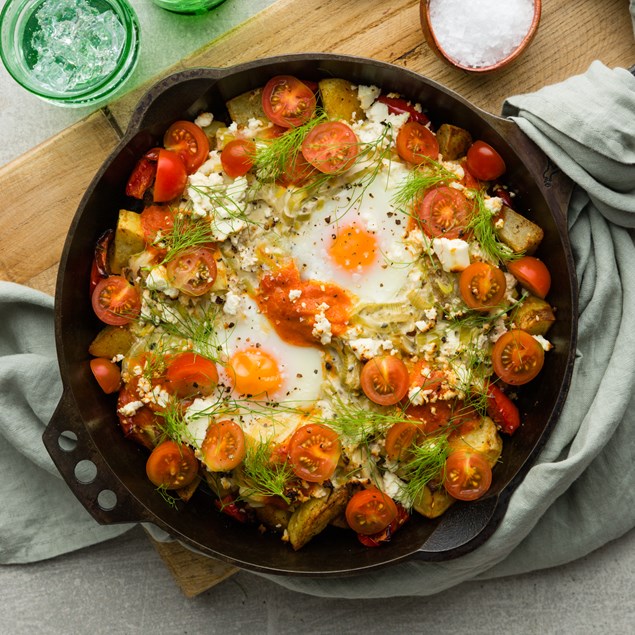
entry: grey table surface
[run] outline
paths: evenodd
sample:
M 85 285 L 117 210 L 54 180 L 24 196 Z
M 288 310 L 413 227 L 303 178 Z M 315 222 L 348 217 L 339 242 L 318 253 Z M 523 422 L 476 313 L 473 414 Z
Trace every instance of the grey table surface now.
M 331 600 L 296 594 L 249 572 L 241 572 L 192 600 L 184 597 L 142 529 L 135 529 L 119 538 L 78 552 L 34 564 L 0 567 L 0 635 L 135 633 L 221 633 L 228 635 L 253 632 L 326 634 L 402 632 L 471 633 L 596 633 L 629 634 L 635 632 L 635 531 L 580 560 L 564 566 L 514 577 L 484 582 L 468 582 L 432 597 L 382 600 Z M 271 4 L 274 0 L 229 0 L 212 16 L 191 18 L 164 13 L 146 0 L 131 0 L 139 15 L 144 41 L 138 68 L 130 83 L 136 85 L 203 45 L 216 34 Z M 61 109 L 38 100 L 21 89 L 0 66 L 0 166 L 8 162 L 88 114 L 90 109 Z

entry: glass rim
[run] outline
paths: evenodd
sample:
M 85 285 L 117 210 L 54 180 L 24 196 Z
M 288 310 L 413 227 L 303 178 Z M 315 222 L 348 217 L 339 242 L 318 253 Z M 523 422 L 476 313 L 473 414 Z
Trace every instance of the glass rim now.
M 23 30 L 16 28 L 19 19 L 25 10 L 32 6 L 29 16 L 40 6 L 49 0 L 7 0 L 0 12 L 0 57 L 6 70 L 19 85 L 32 94 L 44 100 L 60 105 L 85 106 L 104 98 L 117 91 L 134 70 L 138 61 L 140 41 L 140 28 L 137 14 L 128 0 L 99 0 L 112 8 L 121 21 L 125 31 L 125 41 L 115 67 L 110 73 L 90 86 L 62 93 L 57 91 L 43 88 L 39 83 L 31 81 L 28 71 L 21 66 L 22 55 L 11 56 L 10 49 L 22 50 L 20 40 Z

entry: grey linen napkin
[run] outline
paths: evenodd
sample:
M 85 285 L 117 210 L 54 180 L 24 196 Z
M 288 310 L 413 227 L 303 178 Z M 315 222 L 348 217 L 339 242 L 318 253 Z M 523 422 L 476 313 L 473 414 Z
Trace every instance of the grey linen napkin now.
M 509 99 L 504 110 L 577 184 L 569 209 L 569 226 L 580 286 L 580 315 L 578 352 L 571 389 L 560 420 L 536 463 L 513 495 L 501 525 L 488 542 L 470 554 L 446 563 L 409 562 L 359 577 L 327 580 L 265 576 L 286 588 L 324 597 L 363 598 L 434 594 L 475 576 L 482 579 L 539 569 L 574 560 L 635 527 L 634 459 L 635 455 L 635 404 L 632 397 L 635 378 L 635 246 L 625 227 L 635 225 L 635 79 L 624 69 L 611 70 L 595 62 L 587 73 L 532 94 Z M 0 432 L 6 441 L 0 452 L 0 465 L 16 477 L 0 487 L 0 500 L 12 513 L 0 517 L 0 562 L 27 562 L 56 555 L 125 532 L 125 527 L 102 527 L 93 522 L 60 481 L 50 477 L 52 468 L 38 439 L 61 393 L 54 359 L 51 302 L 46 296 L 5 282 L 0 285 L 0 320 L 4 327 L 0 339 Z M 66 511 L 57 519 L 58 508 Z

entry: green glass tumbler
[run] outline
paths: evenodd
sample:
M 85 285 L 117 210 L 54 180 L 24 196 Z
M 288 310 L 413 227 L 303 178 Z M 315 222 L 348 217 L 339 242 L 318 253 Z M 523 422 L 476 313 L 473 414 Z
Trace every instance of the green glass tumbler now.
M 188 14 L 201 14 L 213 9 L 224 2 L 226 0 L 151 0 L 159 7 L 175 13 Z
M 139 23 L 135 12 L 126 0 L 7 0 L 0 13 L 0 57 L 8 72 L 22 87 L 48 102 L 64 106 L 77 107 L 91 105 L 111 98 L 131 75 L 137 63 L 139 48 Z

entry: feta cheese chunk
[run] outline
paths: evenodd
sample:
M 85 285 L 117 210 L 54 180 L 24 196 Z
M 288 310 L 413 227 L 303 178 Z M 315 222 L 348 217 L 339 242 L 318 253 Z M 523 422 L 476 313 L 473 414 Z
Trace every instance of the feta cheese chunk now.
M 442 265 L 443 270 L 447 272 L 457 272 L 462 271 L 468 267 L 470 263 L 469 246 L 466 241 L 459 239 L 448 239 L 443 237 L 433 239 L 433 248 Z

